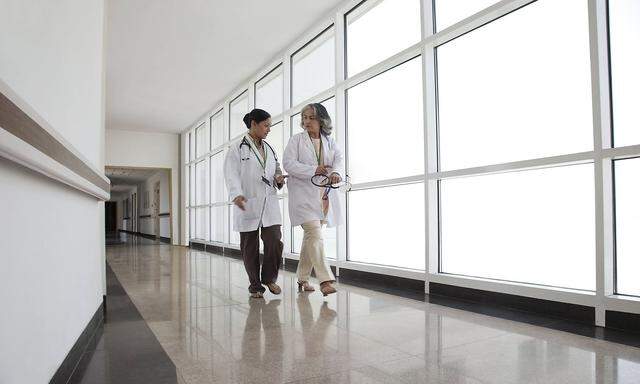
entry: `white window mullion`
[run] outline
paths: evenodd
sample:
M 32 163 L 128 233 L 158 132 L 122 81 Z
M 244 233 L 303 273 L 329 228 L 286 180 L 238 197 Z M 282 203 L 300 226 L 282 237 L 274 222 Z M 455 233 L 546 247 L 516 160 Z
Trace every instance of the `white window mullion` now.
M 613 221 L 613 174 L 611 158 L 603 158 L 602 150 L 611 147 L 611 108 L 609 76 L 608 47 L 607 4 L 606 0 L 589 0 L 589 26 L 591 63 L 593 126 L 595 162 L 595 191 L 596 249 L 596 325 L 605 327 L 606 303 L 606 297 L 614 294 L 614 244 Z
M 345 21 L 344 14 L 338 10 L 335 16 L 335 70 L 335 84 L 343 84 L 346 76 L 345 72 L 346 54 L 345 48 L 346 44 L 345 39 Z M 336 87 L 335 100 L 335 116 L 333 116 L 335 139 L 346 160 L 346 108 L 345 89 L 343 85 Z M 336 251 L 337 272 L 338 276 L 341 263 L 346 262 L 347 258 L 347 200 L 347 191 L 340 192 L 340 203 L 342 207 L 341 213 L 343 225 L 337 227 L 337 249 Z
M 429 293 L 429 275 L 438 272 L 439 258 L 439 247 L 438 180 L 428 180 L 427 175 L 438 171 L 437 160 L 437 99 L 435 83 L 436 77 L 435 46 L 428 44 L 422 47 L 423 79 L 423 110 L 425 154 L 424 159 L 425 174 L 424 178 L 425 190 L 425 293 Z M 432 35 L 434 30 L 434 0 L 421 0 L 422 20 L 422 35 L 423 39 Z

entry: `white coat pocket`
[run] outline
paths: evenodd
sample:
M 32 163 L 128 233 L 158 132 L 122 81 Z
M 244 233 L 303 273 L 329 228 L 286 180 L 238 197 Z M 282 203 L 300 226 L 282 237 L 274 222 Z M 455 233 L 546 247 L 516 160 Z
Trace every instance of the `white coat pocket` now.
M 261 214 L 264 202 L 264 198 L 250 198 L 244 203 L 245 210 L 241 212 L 240 217 L 244 220 L 254 220 L 259 218 Z

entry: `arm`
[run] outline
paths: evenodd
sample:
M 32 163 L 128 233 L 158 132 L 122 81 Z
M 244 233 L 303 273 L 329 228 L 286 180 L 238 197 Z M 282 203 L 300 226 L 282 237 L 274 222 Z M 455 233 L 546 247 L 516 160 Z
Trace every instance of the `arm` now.
M 225 156 L 224 165 L 224 177 L 229 193 L 229 200 L 232 201 L 239 196 L 243 196 L 241 181 L 240 154 L 238 148 L 231 147 Z
M 299 145 L 299 136 L 293 136 L 287 145 L 283 157 L 283 164 L 286 171 L 295 177 L 303 179 L 309 179 L 315 175 L 316 166 L 302 163 L 298 160 L 299 153 L 298 149 Z

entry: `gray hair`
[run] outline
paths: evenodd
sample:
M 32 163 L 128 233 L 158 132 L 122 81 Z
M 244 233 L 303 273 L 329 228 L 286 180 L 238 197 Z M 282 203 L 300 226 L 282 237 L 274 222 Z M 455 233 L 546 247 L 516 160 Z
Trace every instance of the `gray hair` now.
M 316 117 L 319 122 L 320 126 L 320 131 L 326 136 L 330 136 L 333 128 L 331 118 L 326 109 L 322 104 L 318 103 L 312 103 L 306 105 L 301 111 L 301 116 L 304 111 L 308 109 L 312 109 L 315 113 Z M 300 126 L 304 129 L 304 124 L 301 118 Z

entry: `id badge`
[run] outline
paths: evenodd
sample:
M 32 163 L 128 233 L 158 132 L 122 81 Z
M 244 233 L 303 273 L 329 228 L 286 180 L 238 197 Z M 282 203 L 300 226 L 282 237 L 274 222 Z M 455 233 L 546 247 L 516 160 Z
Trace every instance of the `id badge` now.
M 272 186 L 269 180 L 264 176 L 261 177 L 261 178 L 264 183 L 270 187 Z

